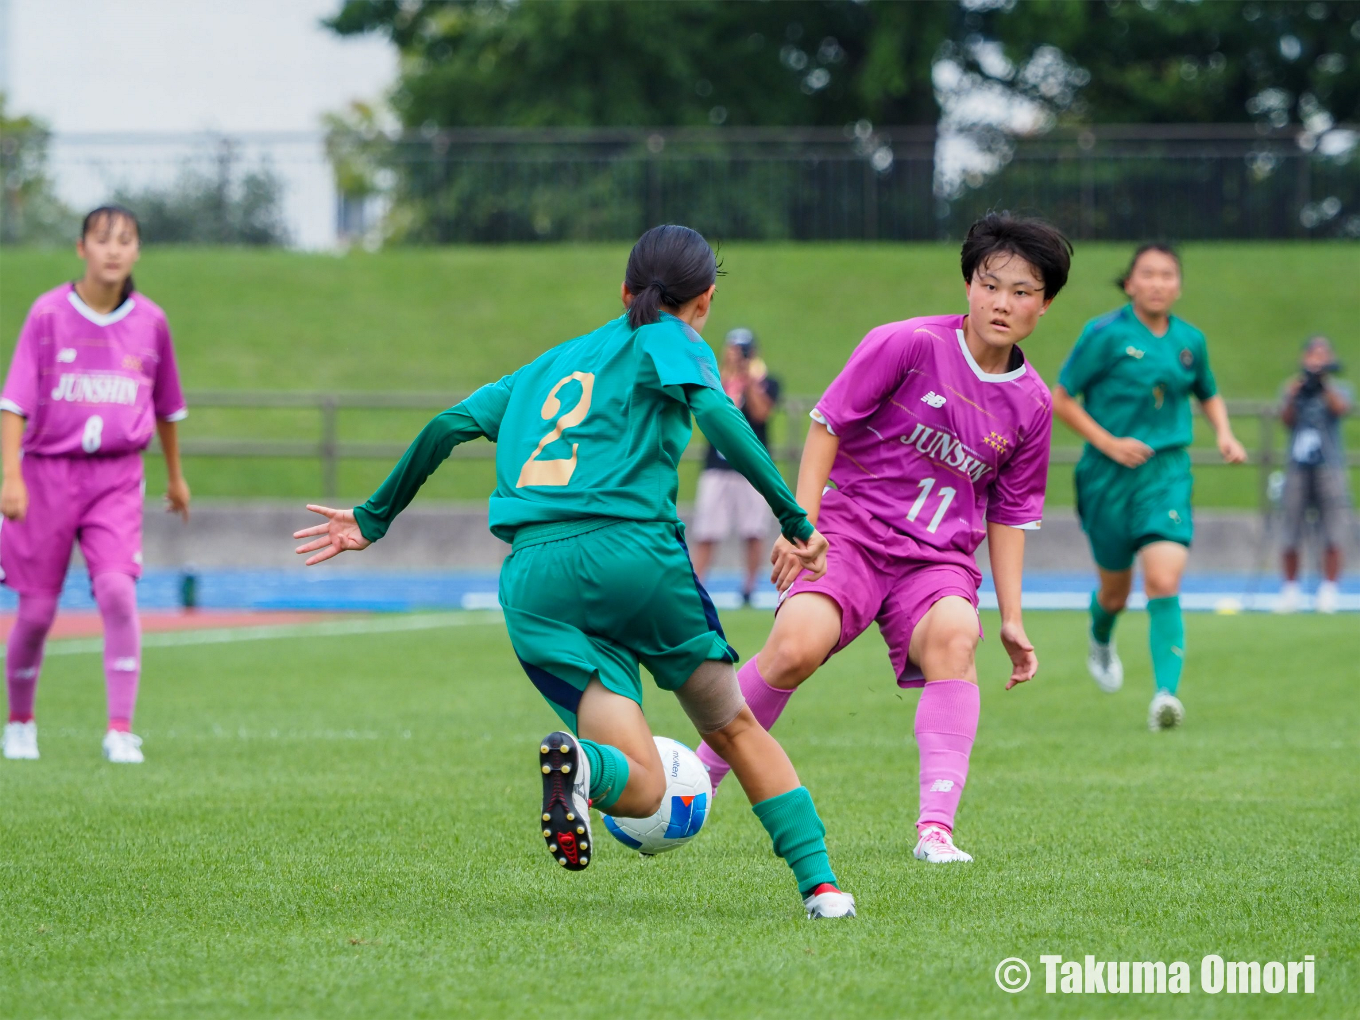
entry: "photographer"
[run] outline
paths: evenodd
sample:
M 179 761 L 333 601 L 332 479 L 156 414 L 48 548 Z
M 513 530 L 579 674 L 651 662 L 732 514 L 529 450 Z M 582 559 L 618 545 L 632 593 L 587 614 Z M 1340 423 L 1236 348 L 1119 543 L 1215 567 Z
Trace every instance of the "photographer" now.
M 698 483 L 694 524 L 691 530 L 694 569 L 701 583 L 705 578 L 717 545 L 735 532 L 745 544 L 744 603 L 749 605 L 758 573 L 765 560 L 773 516 L 763 499 L 742 475 L 734 469 L 711 444 Z M 760 441 L 768 447 L 768 420 L 779 398 L 779 384 L 756 353 L 755 334 L 748 328 L 735 328 L 727 334 L 721 364 L 722 385 L 729 398 L 740 408 Z
M 1323 613 L 1335 613 L 1349 500 L 1346 460 L 1341 441 L 1341 420 L 1352 408 L 1353 396 L 1349 387 L 1331 378 L 1341 370 L 1328 337 L 1315 335 L 1306 342 L 1301 360 L 1301 372 L 1284 386 L 1281 420 L 1290 430 L 1288 465 L 1283 496 L 1284 541 L 1283 566 L 1285 581 L 1277 611 L 1294 612 L 1299 608 L 1299 552 L 1309 508 L 1314 509 L 1324 545 L 1322 563 L 1324 578 L 1317 592 L 1314 609 Z

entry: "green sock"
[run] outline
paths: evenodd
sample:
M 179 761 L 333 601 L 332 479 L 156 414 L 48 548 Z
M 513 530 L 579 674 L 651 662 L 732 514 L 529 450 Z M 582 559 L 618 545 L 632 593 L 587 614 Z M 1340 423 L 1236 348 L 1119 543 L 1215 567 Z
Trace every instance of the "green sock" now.
M 825 829 L 817 813 L 809 791 L 801 787 L 753 805 L 753 810 L 771 837 L 775 853 L 786 861 L 794 873 L 801 894 L 807 896 L 818 886 L 824 883 L 836 884 L 836 877 L 830 868 L 824 840 Z
M 579 738 L 577 739 L 589 763 L 591 772 L 590 797 L 593 805 L 603 811 L 611 809 L 616 803 L 626 787 L 630 773 L 627 759 L 621 751 L 613 746 Z
M 1090 600 L 1090 613 L 1091 619 L 1090 634 L 1095 641 L 1101 644 L 1109 644 L 1117 618 L 1118 613 L 1110 613 L 1101 606 L 1098 600 L 1097 593 L 1093 591 Z
M 1175 695 L 1177 691 L 1182 671 L 1184 658 L 1184 625 L 1178 595 L 1148 600 L 1147 609 L 1149 616 L 1149 639 L 1156 689 Z

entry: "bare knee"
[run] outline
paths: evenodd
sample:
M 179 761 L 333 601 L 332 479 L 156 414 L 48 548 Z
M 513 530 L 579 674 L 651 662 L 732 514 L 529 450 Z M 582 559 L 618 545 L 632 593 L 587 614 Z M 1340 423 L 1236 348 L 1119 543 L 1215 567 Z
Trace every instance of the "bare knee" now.
M 970 675 L 973 668 L 978 639 L 976 630 L 952 629 L 938 639 L 937 652 L 940 661 L 946 664 L 947 671 L 960 677 Z
M 1097 595 L 1098 604 L 1108 613 L 1117 613 L 1125 610 L 1132 585 L 1132 571 L 1117 573 L 1103 574 Z
M 748 707 L 744 707 L 733 719 L 720 729 L 703 735 L 704 742 L 725 760 L 730 760 L 730 754 L 744 739 L 748 739 L 755 730 L 763 730 Z
M 1102 609 L 1111 614 L 1122 612 L 1126 607 L 1129 594 L 1127 590 L 1120 592 L 1108 594 L 1103 590 L 1098 594 L 1097 599 Z
M 1180 576 L 1179 571 L 1160 569 L 1156 569 L 1145 572 L 1144 585 L 1145 593 L 1149 599 L 1165 598 L 1177 595 L 1179 591 Z
M 770 642 L 759 654 L 757 660 L 761 675 L 767 684 L 774 688 L 787 690 L 795 688 L 812 675 L 825 659 L 828 651 L 813 640 L 796 634 L 784 636 L 781 640 Z

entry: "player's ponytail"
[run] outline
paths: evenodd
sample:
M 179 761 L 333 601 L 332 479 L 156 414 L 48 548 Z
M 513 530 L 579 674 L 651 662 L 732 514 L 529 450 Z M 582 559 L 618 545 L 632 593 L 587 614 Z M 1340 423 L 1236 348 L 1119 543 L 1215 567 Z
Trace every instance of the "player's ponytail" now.
M 91 210 L 85 217 L 82 223 L 80 236 L 82 240 L 93 230 L 107 222 L 110 227 L 119 219 L 128 221 L 140 241 L 140 226 L 135 213 L 123 206 L 115 204 L 106 204 Z M 120 305 L 130 297 L 136 288 L 133 278 L 130 273 L 124 282 L 120 296 Z
M 629 324 L 635 329 L 658 321 L 662 309 L 674 311 L 703 293 L 713 285 L 720 271 L 714 252 L 702 235 L 688 227 L 677 225 L 662 225 L 646 231 L 633 247 L 628 260 L 624 283 L 633 298 L 628 310 Z

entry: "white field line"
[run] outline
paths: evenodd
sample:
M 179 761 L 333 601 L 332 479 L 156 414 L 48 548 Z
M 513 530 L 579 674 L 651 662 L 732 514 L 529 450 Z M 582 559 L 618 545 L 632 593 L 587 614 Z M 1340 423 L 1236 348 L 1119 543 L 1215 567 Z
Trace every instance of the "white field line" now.
M 157 632 L 143 635 L 143 648 L 194 646 L 292 638 L 337 637 L 426 630 L 450 627 L 499 624 L 503 618 L 499 612 L 456 612 L 433 614 L 400 615 L 303 624 Z M 63 639 L 49 642 L 45 652 L 47 656 L 101 653 L 103 649 L 103 638 Z

